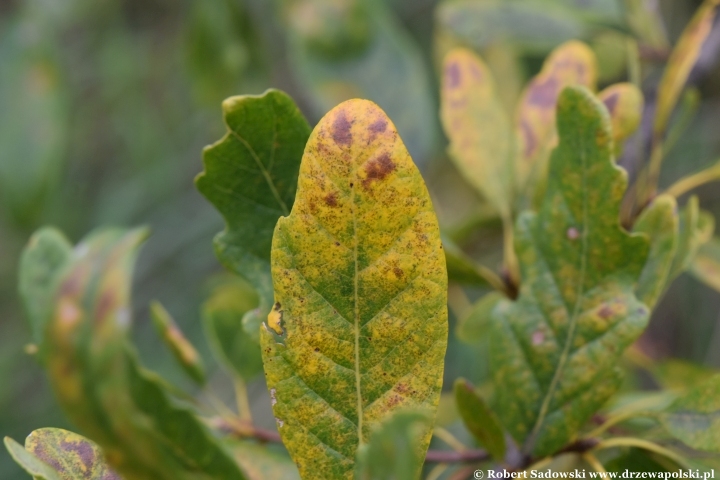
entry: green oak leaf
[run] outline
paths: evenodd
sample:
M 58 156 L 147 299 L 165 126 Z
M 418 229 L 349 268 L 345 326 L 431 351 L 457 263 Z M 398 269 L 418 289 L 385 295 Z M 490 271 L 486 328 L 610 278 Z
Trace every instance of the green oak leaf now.
M 270 270 L 270 252 L 273 230 L 278 218 L 289 213 L 294 200 L 299 166 L 303 151 L 311 130 L 299 109 L 288 95 L 278 90 L 269 90 L 259 96 L 242 96 L 230 97 L 223 102 L 223 116 L 227 131 L 223 138 L 203 151 L 204 170 L 196 179 L 196 187 L 217 209 L 225 219 L 226 229 L 215 237 L 216 254 L 225 267 L 247 280 L 258 292 L 260 303 L 257 309 L 250 310 L 243 319 L 243 326 L 250 335 L 257 339 L 260 324 L 270 310 L 273 297 Z
M 206 379 L 204 364 L 199 354 L 195 348 L 187 339 L 176 323 L 174 319 L 161 303 L 155 301 L 150 304 L 151 319 L 159 335 L 185 373 L 197 383 L 201 385 L 205 383 Z
M 376 105 L 368 100 L 350 100 L 336 107 L 321 120 L 310 137 L 301 166 L 296 200 L 290 215 L 279 220 L 273 237 L 272 270 L 276 303 L 260 335 L 265 373 L 280 434 L 303 478 L 352 478 L 357 448 L 369 440 L 370 432 L 391 414 L 403 408 L 423 408 L 435 413 L 439 400 L 447 338 L 447 276 L 437 220 L 425 184 L 388 116 Z M 428 427 L 421 432 L 418 444 L 426 450 L 432 433 Z
M 235 479 L 240 480 L 244 478 L 231 456 L 187 407 L 177 406 L 169 396 L 160 377 L 141 369 L 128 337 L 131 324 L 130 305 L 130 282 L 138 246 L 146 236 L 146 230 L 105 229 L 90 235 L 74 249 L 72 256 L 57 284 L 53 317 L 46 329 L 47 353 L 45 363 L 55 395 L 71 421 L 86 435 L 101 446 L 108 462 L 122 477 L 131 480 Z
M 54 289 L 58 276 L 71 256 L 72 246 L 62 233 L 52 228 L 43 228 L 32 235 L 20 258 L 19 271 L 19 291 L 32 331 L 34 341 L 40 346 L 42 342 L 45 327 L 52 312 Z
M 710 379 L 692 388 L 675 400 L 668 409 L 660 414 L 659 419 L 669 433 L 691 447 L 699 450 L 720 453 L 720 374 L 717 374 Z
M 64 480 L 52 467 L 27 450 L 21 445 L 10 437 L 4 437 L 4 443 L 6 448 L 15 462 L 20 466 L 36 480 Z
M 400 411 L 379 425 L 372 433 L 369 442 L 363 445 L 358 451 L 355 478 L 357 480 L 415 480 L 419 477 L 424 458 L 425 450 L 420 440 L 427 429 L 431 426 L 430 418 L 424 411 Z
M 666 287 L 676 252 L 678 241 L 679 222 L 677 212 L 677 204 L 675 198 L 669 195 L 661 195 L 654 199 L 653 203 L 641 213 L 633 228 L 633 232 L 646 234 L 650 242 L 650 249 L 647 260 L 640 276 L 636 289 L 636 297 L 650 308 L 654 307 Z
M 203 304 L 202 315 L 204 330 L 209 343 L 217 359 L 231 374 L 236 375 L 245 381 L 249 381 L 262 371 L 262 362 L 260 348 L 256 340 L 247 333 L 242 327 L 242 320 L 245 314 L 257 306 L 257 295 L 250 285 L 241 279 L 236 277 L 222 282 L 214 288 L 209 299 Z
M 538 212 L 525 211 L 517 220 L 516 250 L 520 262 L 522 281 L 518 300 L 500 302 L 494 311 L 490 339 L 490 368 L 494 375 L 496 412 L 507 429 L 530 455 L 541 456 L 551 454 L 565 444 L 619 387 L 621 373 L 617 365 L 620 354 L 640 335 L 647 323 L 650 310 L 635 297 L 634 289 L 648 254 L 648 241 L 641 236 L 631 236 L 619 225 L 619 206 L 627 184 L 626 173 L 614 165 L 612 137 L 607 110 L 585 87 L 567 87 L 559 97 L 557 114 L 559 144 L 551 156 L 547 188 Z
M 506 450 L 506 444 L 503 429 L 498 418 L 488 406 L 483 398 L 477 393 L 472 385 L 466 379 L 460 378 L 455 381 L 454 388 L 458 410 L 465 425 L 479 443 L 498 461 L 503 461 Z

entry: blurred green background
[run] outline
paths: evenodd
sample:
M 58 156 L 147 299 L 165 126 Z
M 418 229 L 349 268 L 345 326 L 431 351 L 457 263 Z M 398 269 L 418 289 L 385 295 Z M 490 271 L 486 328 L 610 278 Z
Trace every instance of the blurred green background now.
M 212 254 L 212 236 L 223 228 L 221 218 L 195 190 L 192 179 L 201 169 L 201 149 L 224 134 L 219 103 L 227 96 L 281 88 L 293 96 L 313 125 L 325 111 L 346 98 L 363 97 L 376 101 L 391 116 L 428 183 L 443 227 L 475 258 L 495 269 L 501 262 L 499 225 L 477 221 L 486 204 L 467 186 L 446 157 L 438 119 L 437 67 L 442 54 L 452 45 L 468 45 L 481 53 L 494 71 L 507 107 L 512 107 L 525 81 L 540 68 L 543 58 L 553 47 L 573 37 L 587 41 L 599 55 L 601 86 L 628 79 L 640 81 L 650 104 L 669 50 L 701 1 L 697 0 L 184 0 L 0 0 L 0 434 L 21 439 L 36 427 L 68 427 L 34 358 L 25 352 L 30 336 L 16 292 L 18 255 L 31 233 L 42 225 L 55 225 L 76 242 L 91 229 L 104 225 L 149 225 L 154 233 L 142 251 L 134 287 L 135 338 L 145 364 L 180 386 L 193 388 L 172 361 L 148 321 L 148 304 L 153 298 L 162 301 L 209 363 L 210 359 L 198 316 L 211 278 L 222 270 Z M 679 279 L 656 310 L 650 329 L 640 342 L 644 351 L 655 358 L 677 357 L 720 367 L 720 296 L 687 275 Z M 716 28 L 690 80 L 701 101 L 693 108 L 691 95 L 685 103 L 694 116 L 664 163 L 663 185 L 712 163 L 720 152 L 720 71 L 717 64 L 720 29 Z M 460 343 L 451 336 L 445 376 L 450 380 L 460 375 L 481 384 L 486 374 L 478 349 Z M 273 425 L 262 379 L 250 385 L 251 402 L 261 426 Z M 720 218 L 720 189 L 717 184 L 700 188 L 701 205 Z M 1 479 L 26 478 L 6 453 L 0 453 Z M 232 402 L 232 385 L 218 372 L 210 384 L 222 399 Z M 629 153 L 620 162 L 635 173 L 639 160 Z M 450 292 L 458 304 L 482 291 Z M 636 45 L 641 61 L 635 63 L 631 45 Z M 633 140 L 643 149 L 642 137 Z

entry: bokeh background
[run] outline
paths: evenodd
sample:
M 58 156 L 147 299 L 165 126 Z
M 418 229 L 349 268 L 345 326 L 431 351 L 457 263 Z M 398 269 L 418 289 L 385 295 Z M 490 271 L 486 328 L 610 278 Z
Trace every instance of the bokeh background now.
M 148 321 L 148 303 L 155 298 L 163 302 L 215 372 L 210 387 L 232 404 L 232 386 L 212 363 L 198 317 L 210 281 L 221 269 L 213 254 L 211 239 L 223 226 L 221 218 L 194 188 L 193 178 L 201 169 L 201 148 L 223 136 L 219 102 L 232 94 L 259 93 L 270 87 L 284 89 L 296 99 L 312 125 L 333 105 L 353 96 L 372 99 L 385 109 L 396 125 L 427 180 L 444 230 L 475 258 L 494 269 L 501 263 L 501 230 L 482 199 L 467 186 L 444 154 L 446 141 L 438 125 L 438 60 L 451 45 L 465 44 L 480 52 L 495 72 L 505 104 L 511 109 L 527 79 L 538 71 L 547 52 L 572 37 L 586 41 L 598 53 L 601 86 L 628 79 L 641 83 L 649 105 L 671 47 L 701 1 L 693 0 L 384 0 L 0 0 L 0 434 L 21 439 L 36 427 L 68 427 L 34 358 L 26 352 L 30 336 L 17 294 L 18 255 L 32 232 L 43 224 L 59 227 L 75 242 L 95 227 L 149 225 L 154 233 L 142 251 L 134 286 L 134 336 L 145 365 L 185 388 L 193 388 L 172 361 Z M 650 357 L 686 359 L 705 366 L 720 367 L 720 296 L 686 274 L 675 283 L 657 309 L 641 346 Z M 675 123 L 676 140 L 663 166 L 663 185 L 712 163 L 720 155 L 720 74 L 718 63 L 720 28 L 715 29 L 692 76 Z M 446 375 L 449 380 L 461 375 L 480 384 L 487 377 L 481 349 L 464 345 L 451 336 Z M 253 409 L 262 424 L 273 425 L 262 378 L 249 386 Z M 720 187 L 716 184 L 698 189 L 702 206 L 720 218 Z M 465 301 L 481 296 L 482 290 L 451 291 L 452 322 Z M 3 450 L 0 454 L 0 479 L 26 478 Z M 638 148 L 619 160 L 633 174 L 644 158 L 642 137 L 637 138 Z

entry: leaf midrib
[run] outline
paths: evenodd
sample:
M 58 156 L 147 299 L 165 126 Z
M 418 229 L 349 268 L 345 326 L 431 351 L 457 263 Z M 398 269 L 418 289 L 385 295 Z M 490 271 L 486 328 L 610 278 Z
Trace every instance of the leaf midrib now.
M 569 357 L 584 294 L 584 286 L 587 262 L 589 233 L 587 186 L 587 175 L 586 154 L 584 140 L 580 135 L 580 156 L 581 160 L 583 213 L 582 226 L 582 242 L 580 274 L 577 296 L 570 320 L 563 350 L 549 388 L 543 400 L 539 414 L 530 436 L 526 450 L 533 450 L 538 434 L 544 423 L 553 397 L 556 391 Z
M 284 216 L 288 216 L 290 212 L 287 205 L 283 200 L 270 174 L 269 170 L 272 166 L 274 162 L 276 148 L 277 128 L 277 114 L 274 108 L 272 108 L 273 116 L 273 140 L 271 146 L 271 160 L 269 168 L 265 166 L 251 145 L 237 132 L 228 126 L 228 130 L 248 151 L 260 170 L 273 195 L 273 196 L 280 207 Z

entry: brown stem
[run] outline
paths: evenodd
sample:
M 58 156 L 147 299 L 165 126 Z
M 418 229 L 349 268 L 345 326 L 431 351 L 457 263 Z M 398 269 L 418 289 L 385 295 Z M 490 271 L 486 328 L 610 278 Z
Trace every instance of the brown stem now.
M 450 451 L 429 450 L 424 461 L 432 463 L 462 463 L 479 462 L 488 460 L 491 458 L 489 453 L 483 450 Z

